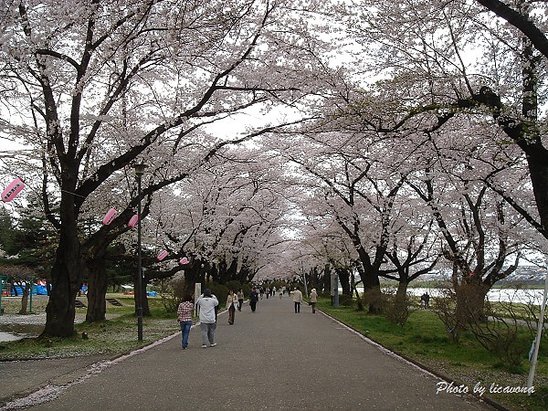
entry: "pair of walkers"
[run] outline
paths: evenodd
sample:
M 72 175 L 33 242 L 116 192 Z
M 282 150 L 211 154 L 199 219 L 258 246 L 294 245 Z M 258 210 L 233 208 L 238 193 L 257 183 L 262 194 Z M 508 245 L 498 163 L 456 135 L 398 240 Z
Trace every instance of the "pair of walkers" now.
M 296 287 L 294 289 L 290 294 L 294 303 L 294 307 L 295 313 L 300 313 L 300 307 L 303 300 L 303 296 L 301 291 Z M 314 287 L 311 291 L 309 298 L 309 304 L 311 305 L 312 309 L 312 313 L 315 313 L 315 308 L 317 301 L 317 296 L 318 296 L 315 288 Z
M 199 312 L 200 325 L 201 329 L 202 345 L 203 348 L 212 347 L 216 346 L 215 338 L 215 334 L 217 318 L 217 307 L 219 303 L 215 295 L 213 295 L 209 289 L 205 289 L 203 293 L 196 302 L 196 307 Z M 191 295 L 186 295 L 178 308 L 178 319 L 182 333 L 182 348 L 185 349 L 188 347 L 188 342 L 191 326 L 192 328 L 192 313 L 193 307 Z

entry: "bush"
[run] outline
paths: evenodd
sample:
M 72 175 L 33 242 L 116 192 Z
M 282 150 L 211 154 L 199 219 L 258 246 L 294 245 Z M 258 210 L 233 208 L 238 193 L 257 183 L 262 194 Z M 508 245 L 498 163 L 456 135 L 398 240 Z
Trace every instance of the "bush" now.
M 488 351 L 496 355 L 499 359 L 504 367 L 513 372 L 520 372 L 522 362 L 526 355 L 529 348 L 528 343 L 531 337 L 531 332 L 525 340 L 519 332 L 520 325 L 520 321 L 517 317 L 512 305 L 503 303 L 500 306 L 502 310 L 501 314 L 494 312 L 488 300 L 485 304 L 485 313 L 487 317 L 485 320 L 479 317 L 469 316 L 477 319 L 474 321 L 470 321 L 468 325 L 470 330 L 478 342 Z M 509 308 L 505 312 L 504 308 Z
M 249 296 L 252 287 L 251 284 L 247 283 L 246 283 L 244 284 L 243 284 L 241 288 L 242 288 L 245 296 Z
M 226 287 L 230 290 L 233 290 L 234 292 L 238 292 L 242 287 L 241 283 L 239 281 L 235 280 L 231 280 L 226 283 Z
M 459 322 L 457 316 L 457 298 L 456 294 L 452 288 L 448 287 L 442 289 L 442 294 L 433 301 L 432 305 L 432 309 L 434 312 L 443 323 L 448 336 L 451 342 L 458 343 L 460 336 L 460 331 Z
M 177 312 L 178 306 L 182 300 L 185 288 L 185 282 L 183 276 L 176 276 L 170 279 L 160 280 L 156 285 L 164 307 L 166 312 L 170 313 Z
M 408 295 L 400 296 L 394 293 L 385 294 L 384 313 L 387 319 L 391 322 L 400 326 L 403 326 L 407 321 L 409 317 L 410 313 L 409 307 L 410 305 L 410 300 Z
M 225 303 L 229 292 L 229 288 L 225 285 L 220 284 L 215 282 L 210 282 L 205 285 L 202 289 L 202 292 L 205 288 L 209 288 L 211 291 L 217 298 L 219 302 L 219 308 L 224 308 Z
M 370 290 L 367 290 L 363 292 L 362 298 L 364 306 L 367 306 L 368 313 L 375 314 L 381 314 L 383 308 L 385 304 L 385 295 L 379 291 L 381 289 L 374 289 Z
M 351 295 L 341 294 L 343 295 L 339 295 L 339 304 L 343 306 L 349 307 L 353 306 L 354 301 Z

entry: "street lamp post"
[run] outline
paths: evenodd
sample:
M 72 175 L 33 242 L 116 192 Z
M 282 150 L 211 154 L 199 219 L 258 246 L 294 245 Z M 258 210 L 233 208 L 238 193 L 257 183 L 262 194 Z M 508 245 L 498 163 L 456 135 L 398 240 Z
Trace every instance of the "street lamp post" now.
M 142 178 L 146 165 L 142 163 L 137 163 L 134 165 L 135 177 L 137 182 L 138 204 L 138 230 L 137 248 L 138 266 L 137 281 L 135 287 L 135 291 L 134 295 L 136 299 L 137 309 L 138 341 L 143 341 L 143 309 L 142 305 L 143 289 L 143 276 L 141 246 L 141 186 Z

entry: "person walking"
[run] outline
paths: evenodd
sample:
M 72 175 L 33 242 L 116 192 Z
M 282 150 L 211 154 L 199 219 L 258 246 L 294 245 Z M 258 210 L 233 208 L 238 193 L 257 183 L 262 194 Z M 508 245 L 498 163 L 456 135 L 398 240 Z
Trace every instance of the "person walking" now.
M 177 312 L 177 317 L 182 333 L 182 350 L 186 349 L 188 346 L 189 335 L 193 324 L 192 317 L 193 308 L 192 295 L 187 293 L 183 297 L 183 301 L 179 304 Z
M 317 298 L 318 296 L 315 288 L 312 288 L 310 293 L 309 300 L 310 304 L 312 308 L 312 313 L 315 313 L 315 307 L 317 302 Z
M 428 293 L 425 292 L 420 298 L 421 302 L 421 306 L 424 308 L 429 308 L 429 301 L 430 297 Z
M 244 300 L 244 294 L 243 289 L 240 289 L 237 294 L 238 306 L 238 311 L 242 312 L 241 311 Z
M 232 289 L 231 291 L 230 289 L 226 302 L 226 308 L 228 311 L 228 324 L 230 325 L 234 325 L 236 307 L 237 301 L 237 297 Z
M 259 295 L 257 291 L 256 287 L 253 287 L 251 291 L 249 301 L 252 312 L 255 312 L 256 310 L 256 306 L 259 299 Z
M 295 309 L 295 313 L 300 313 L 300 306 L 303 298 L 302 293 L 296 286 L 293 291 L 291 293 L 292 299 L 294 303 Z
M 216 308 L 219 304 L 217 298 L 213 295 L 209 289 L 205 289 L 203 294 L 197 299 L 196 306 L 199 311 L 199 315 L 202 341 L 202 348 L 207 348 L 207 346 L 213 347 L 217 345 L 215 341 L 216 319 Z

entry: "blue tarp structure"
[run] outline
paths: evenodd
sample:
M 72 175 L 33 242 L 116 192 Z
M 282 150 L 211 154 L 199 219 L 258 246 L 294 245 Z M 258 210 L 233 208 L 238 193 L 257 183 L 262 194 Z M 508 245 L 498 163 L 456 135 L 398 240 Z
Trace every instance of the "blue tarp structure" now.
M 34 284 L 32 290 L 32 295 L 47 295 L 47 290 L 45 285 Z M 21 286 L 17 285 L 13 285 L 11 289 L 11 296 L 16 296 L 15 289 L 18 296 L 22 296 L 23 290 Z M 147 295 L 150 297 L 157 297 L 157 291 L 147 291 Z M 83 284 L 81 288 L 82 294 L 86 294 L 88 290 L 87 284 Z
M 32 290 L 32 294 L 35 295 L 47 295 L 47 290 L 45 286 L 41 285 L 33 285 Z M 11 289 L 11 296 L 15 296 L 17 292 L 17 296 L 22 296 L 23 292 L 23 290 L 21 286 L 17 285 L 13 285 Z

